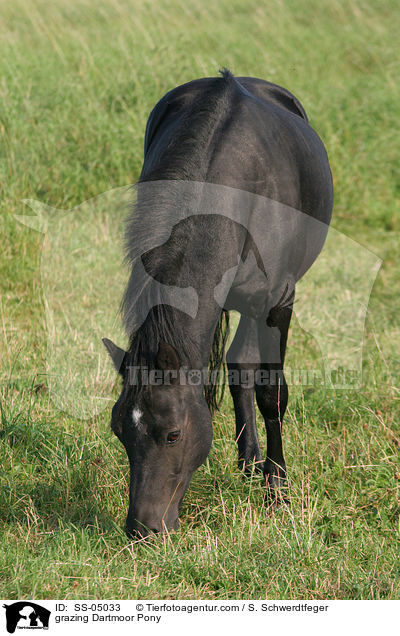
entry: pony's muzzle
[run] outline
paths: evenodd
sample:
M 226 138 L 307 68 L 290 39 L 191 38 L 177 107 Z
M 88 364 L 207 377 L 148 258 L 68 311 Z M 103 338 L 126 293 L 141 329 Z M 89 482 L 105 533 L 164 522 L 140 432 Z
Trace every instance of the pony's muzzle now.
M 170 521 L 167 525 L 164 521 L 156 522 L 147 521 L 147 523 L 136 519 L 132 522 L 127 519 L 126 528 L 126 533 L 129 538 L 138 540 L 160 534 L 166 534 L 166 533 L 178 530 L 179 526 L 179 519 L 177 518 L 171 523 Z

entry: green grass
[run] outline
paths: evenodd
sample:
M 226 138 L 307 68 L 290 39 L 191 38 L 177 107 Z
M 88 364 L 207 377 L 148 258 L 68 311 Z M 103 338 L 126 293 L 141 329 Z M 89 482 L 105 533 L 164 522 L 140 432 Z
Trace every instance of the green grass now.
M 6 598 L 333 598 L 400 598 L 399 522 L 400 476 L 398 277 L 399 229 L 399 58 L 397 41 L 400 19 L 395 0 L 334 0 L 327 2 L 221 0 L 217 3 L 120 0 L 80 1 L 6 0 L 0 9 L 0 209 L 1 252 L 0 257 L 0 460 L 1 466 L 0 595 Z M 299 97 L 328 149 L 335 185 L 334 227 L 374 252 L 383 260 L 370 299 L 363 348 L 364 381 L 361 389 L 334 392 L 315 387 L 293 387 L 284 427 L 285 454 L 290 473 L 290 503 L 271 514 L 263 505 L 263 481 L 256 477 L 246 480 L 237 472 L 232 405 L 227 398 L 215 419 L 213 447 L 207 462 L 196 474 L 183 504 L 180 532 L 143 544 L 127 542 L 123 530 L 127 504 L 128 468 L 125 453 L 109 430 L 109 409 L 88 420 L 80 420 L 57 409 L 46 387 L 47 338 L 41 272 L 42 235 L 16 222 L 14 214 L 30 213 L 21 200 L 36 199 L 65 210 L 101 193 L 136 181 L 140 170 L 146 118 L 157 99 L 174 86 L 199 76 L 215 75 L 221 65 L 237 74 L 259 76 L 287 87 Z M 294 318 L 289 343 L 288 364 L 309 363 L 318 355 Z

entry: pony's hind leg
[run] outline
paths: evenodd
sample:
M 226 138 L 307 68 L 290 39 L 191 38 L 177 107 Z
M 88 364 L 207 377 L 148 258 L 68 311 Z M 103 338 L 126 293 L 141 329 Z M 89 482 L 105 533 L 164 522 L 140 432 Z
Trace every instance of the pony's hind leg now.
M 227 354 L 228 377 L 230 390 L 234 405 L 236 425 L 236 439 L 238 447 L 238 460 L 239 468 L 247 474 L 251 474 L 253 470 L 262 473 L 264 465 L 260 449 L 256 425 L 256 419 L 254 401 L 254 375 L 259 366 L 259 358 L 257 332 L 257 325 L 252 319 L 242 316 L 235 336 Z
M 268 494 L 274 499 L 279 499 L 282 492 L 286 484 L 286 466 L 283 453 L 282 436 L 281 432 L 283 416 L 287 405 L 288 395 L 288 390 L 283 371 L 272 367 L 268 365 L 262 365 L 262 370 L 271 377 L 272 384 L 256 384 L 256 394 L 257 404 L 263 416 L 265 423 L 267 439 L 267 455 L 264 465 L 264 474 L 268 489 Z
M 258 329 L 260 353 L 261 360 L 259 377 L 255 387 L 257 404 L 264 418 L 267 438 L 267 455 L 264 465 L 264 475 L 267 483 L 268 493 L 272 500 L 278 501 L 285 497 L 286 483 L 286 466 L 283 453 L 282 436 L 282 424 L 288 400 L 288 389 L 283 370 L 288 331 L 293 307 L 288 307 L 281 307 L 278 311 L 272 310 L 266 320 L 258 321 Z

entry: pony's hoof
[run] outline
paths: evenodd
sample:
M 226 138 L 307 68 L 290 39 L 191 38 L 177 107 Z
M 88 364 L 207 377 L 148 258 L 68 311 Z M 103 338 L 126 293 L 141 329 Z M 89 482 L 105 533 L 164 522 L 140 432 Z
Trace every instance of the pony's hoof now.
M 240 459 L 238 465 L 239 469 L 246 477 L 250 477 L 254 474 L 263 474 L 264 470 L 264 460 L 257 460 L 252 458 L 248 460 Z
M 267 506 L 276 508 L 285 503 L 288 503 L 288 490 L 286 469 L 280 466 L 273 465 L 275 466 L 270 466 L 270 470 L 268 471 L 264 469 L 264 473 L 267 489 L 264 497 L 264 501 Z

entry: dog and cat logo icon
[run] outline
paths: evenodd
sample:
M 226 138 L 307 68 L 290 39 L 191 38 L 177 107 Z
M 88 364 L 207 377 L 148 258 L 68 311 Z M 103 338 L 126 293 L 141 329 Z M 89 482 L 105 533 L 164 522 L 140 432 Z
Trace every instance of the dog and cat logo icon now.
M 50 616 L 51 612 L 47 609 L 31 601 L 18 601 L 18 602 L 3 605 L 6 611 L 6 627 L 8 633 L 13 634 L 16 629 L 48 629 Z

